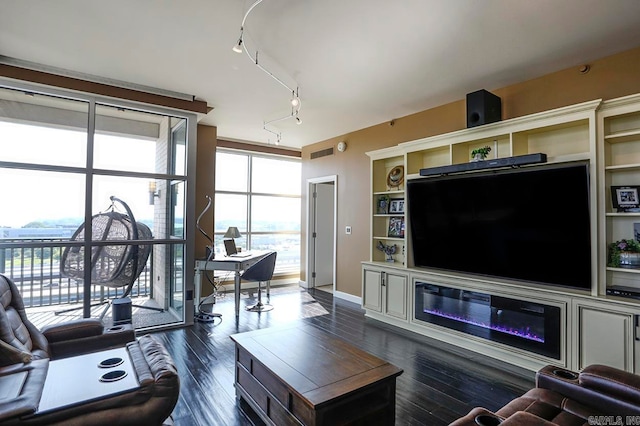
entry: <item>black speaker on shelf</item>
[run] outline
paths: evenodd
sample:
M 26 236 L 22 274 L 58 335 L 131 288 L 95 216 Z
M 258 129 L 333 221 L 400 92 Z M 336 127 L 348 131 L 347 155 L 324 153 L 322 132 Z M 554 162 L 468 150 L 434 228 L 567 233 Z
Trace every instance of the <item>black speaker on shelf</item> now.
M 500 121 L 502 116 L 501 107 L 501 98 L 483 89 L 466 95 L 467 128 L 475 127 L 477 126 Z

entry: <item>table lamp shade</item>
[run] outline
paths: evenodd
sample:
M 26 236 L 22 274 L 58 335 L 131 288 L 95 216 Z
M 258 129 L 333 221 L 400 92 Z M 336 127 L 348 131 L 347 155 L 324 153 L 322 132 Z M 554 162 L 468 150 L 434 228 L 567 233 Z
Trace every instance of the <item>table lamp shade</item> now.
M 242 236 L 241 235 L 237 227 L 231 226 L 227 228 L 227 230 L 225 234 L 224 233 L 224 238 L 239 238 Z

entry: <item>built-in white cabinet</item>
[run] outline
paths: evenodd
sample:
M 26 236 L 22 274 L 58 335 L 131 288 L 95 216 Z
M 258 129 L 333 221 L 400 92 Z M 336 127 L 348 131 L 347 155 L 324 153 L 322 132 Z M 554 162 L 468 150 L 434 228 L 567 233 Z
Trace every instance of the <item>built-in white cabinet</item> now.
M 397 319 L 406 320 L 408 317 L 407 313 L 408 293 L 408 275 L 404 272 L 393 269 L 384 269 L 373 266 L 363 265 L 363 273 L 362 302 L 365 309 L 383 314 Z
M 612 265 L 608 255 L 609 244 L 622 239 L 640 239 L 640 94 L 607 101 L 597 100 L 400 144 L 396 146 L 368 152 L 371 168 L 370 205 L 371 211 L 370 258 L 363 263 L 362 300 L 366 315 L 396 325 L 455 344 L 460 340 L 454 332 L 449 336 L 441 328 L 422 325 L 415 321 L 413 309 L 415 290 L 408 279 L 416 274 L 436 274 L 440 281 L 454 287 L 476 286 L 491 295 L 509 293 L 516 299 L 529 297 L 534 294 L 546 303 L 562 302 L 567 306 L 558 365 L 579 370 L 590 364 L 600 363 L 640 373 L 640 341 L 636 339 L 640 300 L 608 295 L 613 286 L 623 286 L 640 291 L 640 264 Z M 589 290 L 575 290 L 499 280 L 442 271 L 433 271 L 415 267 L 411 247 L 411 217 L 404 212 L 406 182 L 420 177 L 420 169 L 425 168 L 461 164 L 469 161 L 473 150 L 485 146 L 492 147 L 489 159 L 537 153 L 546 153 L 548 163 L 589 162 L 591 224 L 591 284 Z M 615 187 L 630 187 L 620 201 L 638 205 L 626 211 L 617 211 L 612 201 L 616 198 Z M 530 359 L 516 358 L 504 360 L 532 369 L 546 360 L 532 354 Z M 572 267 L 562 264 L 562 247 L 549 247 L 558 251 L 558 264 L 550 267 Z M 386 256 L 380 244 L 397 247 L 395 253 Z M 403 174 L 400 184 L 390 178 L 400 170 Z M 491 355 L 491 342 L 486 344 L 480 339 L 477 347 L 486 347 Z M 396 208 L 392 209 L 384 201 L 396 200 Z M 398 223 L 403 226 L 398 232 L 394 226 Z
M 604 302 L 581 299 L 574 301 L 573 312 L 573 326 L 572 334 L 574 341 L 572 346 L 575 350 L 573 366 L 578 371 L 591 364 L 603 364 L 632 372 L 636 370 L 634 364 L 636 316 L 632 308 Z
M 371 189 L 371 250 L 370 257 L 372 261 L 390 263 L 401 266 L 406 266 L 406 254 L 405 231 L 406 227 L 405 214 L 405 178 L 404 155 L 392 149 L 378 151 L 372 156 L 371 165 L 372 172 Z
M 639 197 L 640 187 L 640 95 L 633 95 L 605 102 L 598 111 L 598 146 L 600 186 L 599 191 L 600 198 L 599 213 L 600 224 L 599 228 L 600 252 L 600 283 L 599 294 L 606 294 L 606 289 L 615 286 L 623 286 L 640 291 L 640 264 L 613 263 L 609 257 L 608 246 L 612 243 L 625 239 L 640 239 L 640 207 Z M 619 208 L 614 207 L 614 200 L 619 203 Z
M 365 266 L 363 270 L 362 304 L 365 309 L 381 313 L 382 311 L 382 289 L 383 271 L 379 269 L 373 269 Z

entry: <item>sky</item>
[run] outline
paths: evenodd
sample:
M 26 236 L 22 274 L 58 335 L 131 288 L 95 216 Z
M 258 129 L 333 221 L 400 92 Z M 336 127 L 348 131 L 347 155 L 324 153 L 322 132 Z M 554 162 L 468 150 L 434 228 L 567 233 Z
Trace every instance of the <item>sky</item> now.
M 0 168 L 0 197 L 3 207 L 0 211 L 0 226 L 21 227 L 30 222 L 45 219 L 52 220 L 73 217 L 84 219 L 85 174 L 38 171 Z M 0 161 L 24 162 L 83 168 L 86 160 L 86 132 L 4 122 L 0 122 Z M 96 135 L 95 152 L 95 168 L 110 168 L 117 164 L 119 170 L 154 171 L 155 151 L 155 142 L 138 139 L 131 139 L 106 135 Z M 153 217 L 153 208 L 149 204 L 149 179 L 96 176 L 94 183 L 94 215 L 110 206 L 109 196 L 114 195 L 128 203 L 138 220 Z
M 0 209 L 0 226 L 21 227 L 33 221 L 52 221 L 77 217 L 79 226 L 84 218 L 85 174 L 79 173 L 40 171 L 0 168 L 0 199 L 4 208 Z M 86 162 L 86 133 L 81 131 L 0 121 L 0 161 L 31 163 L 83 168 Z M 96 134 L 94 151 L 94 168 L 155 173 L 156 141 L 128 138 L 110 135 Z M 94 197 L 92 213 L 96 214 L 106 210 L 111 204 L 109 197 L 113 195 L 127 203 L 138 221 L 153 221 L 154 208 L 149 203 L 149 179 L 111 176 L 94 176 Z M 295 162 L 284 163 L 268 158 L 254 157 L 253 170 L 262 177 L 253 183 L 255 192 L 275 192 L 294 195 L 300 195 L 300 164 Z M 219 153 L 216 168 L 216 183 L 221 190 L 242 191 L 247 189 L 248 156 Z M 262 221 L 300 221 L 300 199 L 284 198 L 257 198 L 253 218 Z M 223 195 L 218 197 L 216 208 L 216 217 L 220 222 L 246 217 L 246 197 Z

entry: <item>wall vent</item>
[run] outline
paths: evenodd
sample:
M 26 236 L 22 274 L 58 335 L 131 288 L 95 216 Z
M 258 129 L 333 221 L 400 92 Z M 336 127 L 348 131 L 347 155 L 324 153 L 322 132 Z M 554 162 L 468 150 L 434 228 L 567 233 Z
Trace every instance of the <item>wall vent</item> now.
M 310 156 L 311 159 L 314 159 L 326 156 L 333 155 L 334 151 L 333 148 L 329 148 L 327 149 L 326 149 L 314 152 L 311 153 Z

